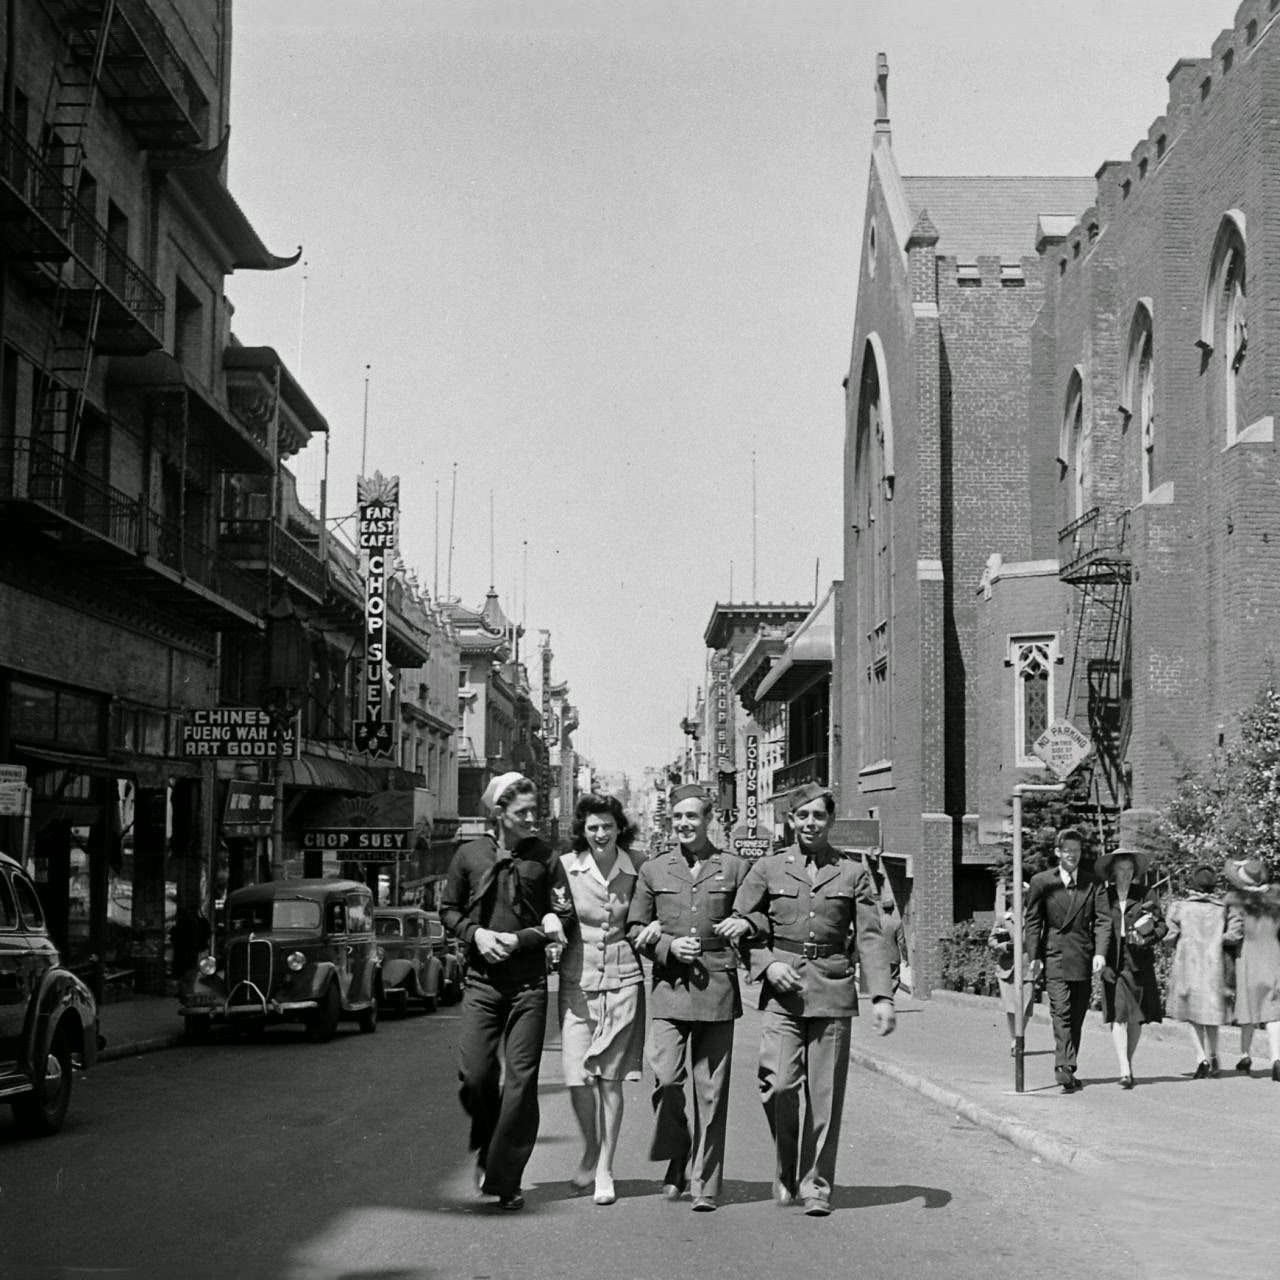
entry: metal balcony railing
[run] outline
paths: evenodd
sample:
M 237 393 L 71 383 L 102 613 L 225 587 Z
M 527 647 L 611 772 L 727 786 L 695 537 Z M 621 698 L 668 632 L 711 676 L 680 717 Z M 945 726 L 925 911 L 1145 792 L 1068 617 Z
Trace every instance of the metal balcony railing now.
M 1125 511 L 1113 516 L 1104 516 L 1099 507 L 1094 507 L 1059 532 L 1059 576 L 1061 581 L 1071 583 L 1128 581 L 1131 568 L 1131 557 L 1126 546 L 1129 512 Z
M 68 231 L 74 259 L 69 280 L 73 287 L 83 289 L 92 288 L 95 283 L 105 287 L 129 316 L 155 339 L 155 346 L 162 346 L 164 335 L 165 298 L 161 290 L 119 244 L 115 243 L 90 209 L 76 200 L 68 200 Z
M 94 533 L 128 553 L 136 553 L 139 534 L 139 503 L 49 447 L 27 439 L 13 439 L 0 457 L 0 499 L 32 501 Z
M 178 523 L 149 508 L 145 514 L 146 550 L 165 565 L 250 613 L 263 614 L 266 603 L 264 583 L 239 569 L 218 551 L 183 531 Z
M 220 531 L 220 551 L 234 560 L 259 564 L 271 563 L 274 570 L 295 583 L 319 600 L 323 600 L 328 578 L 323 562 L 307 547 L 283 528 L 265 519 L 232 519 L 222 521 Z
M 45 444 L 17 437 L 0 449 L 0 503 L 19 502 L 31 503 L 57 517 L 56 523 L 68 522 L 99 537 L 130 558 L 149 553 L 160 562 L 248 613 L 262 614 L 267 599 L 263 583 L 238 569 L 220 552 L 183 533 L 177 523 L 148 508 Z
M 789 790 L 807 783 L 817 783 L 824 786 L 829 783 L 829 753 L 824 751 L 805 756 L 773 771 L 773 787 L 775 793 Z
M 69 213 L 69 202 L 66 191 L 56 170 L 47 164 L 10 118 L 0 112 L 0 177 L 20 202 L 39 216 L 56 235 L 64 241 Z

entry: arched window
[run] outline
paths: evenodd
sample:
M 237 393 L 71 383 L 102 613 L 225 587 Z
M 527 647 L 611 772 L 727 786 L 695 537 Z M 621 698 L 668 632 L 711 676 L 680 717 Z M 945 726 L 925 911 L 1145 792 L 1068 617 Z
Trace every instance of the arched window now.
M 1150 299 L 1139 301 L 1131 326 L 1125 374 L 1125 404 L 1122 408 L 1139 441 L 1142 498 L 1147 499 L 1166 477 L 1161 473 L 1164 462 L 1156 419 L 1153 325 Z
M 1247 288 L 1246 224 L 1244 214 L 1238 210 L 1230 210 L 1223 218 L 1213 247 L 1202 309 L 1201 334 L 1198 344 L 1206 356 L 1206 367 L 1213 375 L 1214 398 L 1220 408 L 1226 445 L 1236 443 L 1259 416 L 1262 407 L 1255 403 L 1254 379 L 1248 358 L 1249 338 Z
M 892 593 L 892 496 L 893 490 L 892 425 L 883 373 L 883 352 L 874 336 L 866 345 L 859 387 L 854 468 L 855 522 L 857 529 L 856 572 L 859 638 L 865 656 L 863 689 L 861 698 L 862 756 L 864 765 L 892 758 L 891 639 Z
M 1071 484 L 1070 516 L 1073 521 L 1090 510 L 1092 486 L 1090 472 L 1090 442 L 1086 432 L 1083 408 L 1083 381 L 1081 372 L 1079 368 L 1073 370 L 1068 385 L 1066 407 L 1060 437 L 1059 462 L 1063 469 L 1063 479 L 1069 475 Z

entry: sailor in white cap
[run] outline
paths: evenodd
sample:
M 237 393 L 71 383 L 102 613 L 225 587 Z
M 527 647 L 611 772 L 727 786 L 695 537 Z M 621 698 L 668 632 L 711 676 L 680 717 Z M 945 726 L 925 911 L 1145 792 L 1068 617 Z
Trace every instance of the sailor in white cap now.
M 520 1181 L 536 1140 L 539 1121 L 538 1078 L 547 1009 L 546 947 L 566 940 L 561 920 L 572 918 L 573 910 L 563 865 L 536 832 L 536 787 L 525 775 L 509 771 L 492 779 L 481 798 L 492 830 L 459 846 L 450 864 L 441 906 L 443 924 L 466 946 L 467 974 L 459 1048 L 460 1101 L 471 1118 L 470 1146 L 477 1154 L 477 1179 L 482 1194 L 497 1196 L 502 1209 L 517 1210 L 525 1205 Z

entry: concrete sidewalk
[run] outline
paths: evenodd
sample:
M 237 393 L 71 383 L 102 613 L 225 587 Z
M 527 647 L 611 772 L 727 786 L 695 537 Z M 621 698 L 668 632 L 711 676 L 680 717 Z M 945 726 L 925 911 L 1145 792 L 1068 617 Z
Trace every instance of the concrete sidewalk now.
M 1053 1078 L 1053 1038 L 1047 1007 L 1040 1005 L 1027 1028 L 1023 1094 L 1014 1092 L 1014 1066 L 1004 1014 L 997 999 L 937 991 L 929 1001 L 899 1000 L 898 1030 L 887 1039 L 875 1036 L 869 1016 L 855 1019 L 852 1039 L 854 1063 L 889 1077 L 1050 1162 L 1079 1168 L 1113 1162 L 1238 1168 L 1262 1130 L 1270 1133 L 1280 1110 L 1280 1087 L 1270 1081 L 1265 1032 L 1255 1035 L 1253 1076 L 1236 1074 L 1240 1033 L 1225 1027 L 1220 1042 L 1221 1078 L 1197 1080 L 1191 1076 L 1198 1058 L 1188 1026 L 1170 1022 L 1145 1028 L 1134 1059 L 1135 1089 L 1122 1091 L 1110 1036 L 1096 1013 L 1089 1013 L 1078 1063 L 1082 1090 L 1064 1095 Z
M 1081 1092 L 1065 1096 L 1054 1082 L 1052 1033 L 1046 1006 L 1040 1005 L 1026 1031 L 1025 1092 L 1014 1093 L 1014 1069 L 1004 1017 L 997 999 L 937 991 L 927 1002 L 899 996 L 898 1030 L 886 1039 L 875 1036 L 868 1010 L 853 1023 L 852 1058 L 855 1066 L 875 1071 L 1053 1164 L 1079 1168 L 1132 1163 L 1239 1168 L 1258 1147 L 1260 1120 L 1270 1132 L 1280 1112 L 1280 1087 L 1269 1081 L 1265 1032 L 1255 1036 L 1255 1068 L 1252 1077 L 1237 1075 L 1238 1031 L 1224 1028 L 1221 1043 L 1222 1077 L 1197 1081 L 1190 1076 L 1197 1059 L 1188 1027 L 1173 1022 L 1146 1028 L 1135 1059 L 1136 1088 L 1121 1091 L 1110 1037 L 1094 1012 L 1087 1020 L 1080 1059 Z M 175 997 L 138 996 L 102 1005 L 99 1024 L 108 1042 L 99 1059 L 105 1061 L 166 1048 L 182 1042 L 182 1026 Z M 739 1050 L 744 1062 L 756 1047 L 743 1041 Z M 744 987 L 744 1002 L 754 1004 L 756 990 Z

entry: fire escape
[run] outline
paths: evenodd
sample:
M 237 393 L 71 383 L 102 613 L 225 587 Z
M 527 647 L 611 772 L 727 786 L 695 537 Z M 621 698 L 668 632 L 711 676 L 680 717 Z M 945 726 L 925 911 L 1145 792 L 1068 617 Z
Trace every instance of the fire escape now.
M 1117 811 L 1129 807 L 1131 800 L 1131 777 L 1126 760 L 1132 724 L 1131 626 L 1132 559 L 1126 545 L 1129 513 L 1107 516 L 1096 506 L 1059 532 L 1059 579 L 1076 588 L 1075 626 L 1066 703 L 1067 715 L 1075 721 L 1085 720 L 1094 748 L 1091 783 L 1092 799 L 1101 808 Z

